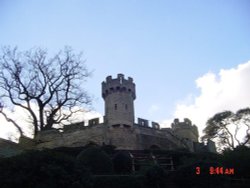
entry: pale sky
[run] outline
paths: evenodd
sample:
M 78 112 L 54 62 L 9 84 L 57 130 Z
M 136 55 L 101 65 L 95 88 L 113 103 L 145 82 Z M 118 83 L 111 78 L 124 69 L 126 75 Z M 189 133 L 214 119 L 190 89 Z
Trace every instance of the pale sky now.
M 52 1 L 46 0 L 0 0 L 0 46 L 8 45 L 18 46 L 20 50 L 26 50 L 35 47 L 42 47 L 53 53 L 69 44 L 77 52 L 83 51 L 89 70 L 93 70 L 93 75 L 86 84 L 86 88 L 95 98 L 93 105 L 96 114 L 104 114 L 104 104 L 101 95 L 101 82 L 109 75 L 115 76 L 119 73 L 123 73 L 127 77 L 133 77 L 136 84 L 137 98 L 135 102 L 135 116 L 159 122 L 168 127 L 173 118 L 178 118 L 188 117 L 202 130 L 207 119 L 216 113 L 225 110 L 231 110 L 235 111 L 250 105 L 250 0 L 215 0 L 207 1 L 191 0 L 187 1 L 165 0 L 152 1 L 148 0 L 108 0 L 104 1 L 90 0 L 56 0 Z M 0 137 L 7 137 L 9 131 L 2 117 L 0 117 Z

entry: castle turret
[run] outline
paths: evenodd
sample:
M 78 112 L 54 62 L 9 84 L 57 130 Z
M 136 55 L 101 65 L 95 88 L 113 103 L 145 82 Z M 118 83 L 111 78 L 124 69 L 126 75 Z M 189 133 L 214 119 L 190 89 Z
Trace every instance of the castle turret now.
M 133 126 L 134 122 L 134 101 L 136 97 L 135 86 L 135 85 L 132 78 L 128 77 L 128 79 L 125 79 L 123 74 L 118 74 L 117 78 L 111 79 L 113 78 L 109 75 L 106 79 L 106 81 L 102 82 L 102 96 L 105 102 L 105 123 L 112 126 L 120 125 L 127 126 Z
M 180 122 L 179 119 L 175 119 L 173 123 L 171 125 L 173 130 L 175 134 L 183 138 L 189 139 L 190 140 L 194 142 L 198 142 L 198 136 L 199 138 L 197 126 L 196 125 L 192 125 L 192 123 L 188 118 L 184 118 L 184 122 Z

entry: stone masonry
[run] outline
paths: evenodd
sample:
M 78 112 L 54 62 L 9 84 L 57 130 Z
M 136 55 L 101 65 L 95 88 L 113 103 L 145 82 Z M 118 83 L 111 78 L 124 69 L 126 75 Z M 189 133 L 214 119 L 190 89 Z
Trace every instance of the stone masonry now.
M 184 119 L 184 122 L 180 122 L 176 118 L 172 124 L 172 128 L 160 128 L 160 125 L 156 122 L 151 122 L 151 125 L 147 119 L 138 118 L 137 123 L 135 123 L 134 108 L 134 101 L 136 98 L 136 88 L 132 78 L 125 79 L 123 74 L 118 74 L 116 78 L 109 76 L 106 79 L 102 84 L 102 96 L 105 102 L 105 111 L 104 120 L 101 124 L 98 118 L 93 119 L 88 121 L 88 127 L 82 122 L 64 126 L 63 131 L 53 130 L 43 131 L 39 133 L 35 140 L 32 141 L 32 147 L 38 149 L 62 147 L 76 147 L 85 146 L 86 144 L 93 143 L 100 145 L 114 145 L 117 149 L 138 150 L 158 148 L 159 149 L 173 150 L 180 149 L 186 149 L 190 151 L 197 151 L 197 148 L 202 148 L 203 144 L 198 142 L 198 131 L 196 126 L 188 119 Z M 210 142 L 210 147 L 206 148 L 214 148 Z

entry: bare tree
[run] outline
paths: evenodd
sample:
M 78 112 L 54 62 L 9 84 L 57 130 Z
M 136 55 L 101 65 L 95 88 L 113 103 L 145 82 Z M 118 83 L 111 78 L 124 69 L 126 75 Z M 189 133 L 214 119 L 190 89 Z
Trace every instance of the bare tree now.
M 28 113 L 34 129 L 34 136 L 36 136 L 39 131 L 50 129 L 55 125 L 60 124 L 71 117 L 75 113 L 80 110 L 75 106 L 87 108 L 91 104 L 91 100 L 88 94 L 82 87 L 84 82 L 90 75 L 90 74 L 85 65 L 85 61 L 82 60 L 81 54 L 76 54 L 68 47 L 58 53 L 49 59 L 47 51 L 40 48 L 22 52 L 18 51 L 17 48 L 3 47 L 0 60 L 0 99 L 6 103 L 1 105 L 0 113 L 4 116 L 6 120 L 12 122 L 22 136 L 23 134 L 22 127 L 5 113 L 5 108 L 11 108 L 11 106 L 17 106 L 23 109 Z
M 218 140 L 218 144 L 223 148 L 235 149 L 237 145 L 238 146 L 243 146 L 248 144 L 250 140 L 250 108 L 246 108 L 238 110 L 235 114 L 234 112 L 228 111 L 221 112 L 216 114 L 208 120 L 206 124 L 206 128 L 202 131 L 206 134 L 202 137 L 202 140 L 211 139 L 216 139 Z M 243 130 L 244 132 L 241 131 Z

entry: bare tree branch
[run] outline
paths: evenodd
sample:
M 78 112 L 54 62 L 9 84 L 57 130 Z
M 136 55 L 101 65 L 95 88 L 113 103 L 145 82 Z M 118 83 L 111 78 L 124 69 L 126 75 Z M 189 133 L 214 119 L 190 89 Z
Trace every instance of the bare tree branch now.
M 3 112 L 2 107 L 0 110 L 0 114 L 1 114 L 5 117 L 6 121 L 11 122 L 17 129 L 20 134 L 20 136 L 23 136 L 23 132 L 20 126 L 12 119 L 7 116 L 6 113 Z
M 6 46 L 2 51 L 2 54 L 0 60 L 0 96 L 12 103 L 12 105 L 21 107 L 27 111 L 32 120 L 35 136 L 40 131 L 52 128 L 54 124 L 59 124 L 63 121 L 69 118 L 76 112 L 72 109 L 76 106 L 87 108 L 91 103 L 91 99 L 82 87 L 82 83 L 90 76 L 90 74 L 85 66 L 85 62 L 81 58 L 81 54 L 79 55 L 74 54 L 71 49 L 67 47 L 51 58 L 49 59 L 45 50 L 39 49 L 31 50 L 24 52 L 18 52 L 16 48 L 12 49 Z M 66 111 L 68 113 L 64 113 L 62 110 Z

